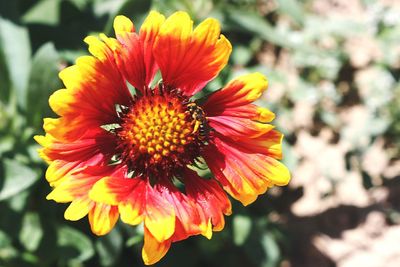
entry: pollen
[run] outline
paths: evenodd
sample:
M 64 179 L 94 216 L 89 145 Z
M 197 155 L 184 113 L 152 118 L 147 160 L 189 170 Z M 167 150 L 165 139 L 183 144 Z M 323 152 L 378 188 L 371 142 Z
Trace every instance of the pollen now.
M 143 95 L 138 97 L 123 117 L 121 126 L 117 134 L 119 138 L 119 147 L 121 150 L 121 158 L 130 166 L 132 170 L 138 173 L 157 174 L 154 172 L 163 172 L 164 175 L 168 175 L 174 170 L 185 165 L 193 163 L 194 159 L 199 156 L 201 147 L 205 145 L 205 132 L 200 130 L 205 128 L 207 123 L 204 115 L 201 109 L 195 103 L 188 100 L 177 91 L 170 91 L 160 88 L 150 90 Z

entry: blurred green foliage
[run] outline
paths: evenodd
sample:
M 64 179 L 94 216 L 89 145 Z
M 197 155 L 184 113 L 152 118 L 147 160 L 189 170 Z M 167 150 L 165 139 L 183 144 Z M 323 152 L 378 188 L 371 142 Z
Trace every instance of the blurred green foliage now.
M 293 120 L 293 105 L 304 100 L 315 108 L 313 118 L 317 126 L 309 131 L 317 131 L 322 127 L 328 127 L 350 143 L 349 153 L 362 154 L 377 136 L 385 136 L 388 146 L 393 147 L 392 158 L 400 156 L 400 124 L 399 61 L 400 21 L 392 22 L 390 9 L 379 6 L 379 1 L 369 0 L 362 1 L 362 5 L 374 5 L 378 8 L 368 24 L 349 19 L 327 17 L 313 13 L 310 1 L 281 0 L 271 1 L 241 0 L 200 0 L 196 1 L 160 0 L 0 0 L 0 266 L 66 266 L 70 267 L 89 266 L 141 266 L 141 229 L 119 224 L 108 236 L 96 237 L 90 231 L 86 219 L 73 223 L 63 220 L 64 205 L 46 201 L 44 196 L 51 191 L 44 178 L 45 165 L 35 152 L 38 146 L 33 140 L 33 135 L 42 133 L 42 117 L 54 116 L 46 101 L 51 93 L 62 87 L 57 75 L 62 68 L 73 63 L 77 57 L 87 53 L 83 39 L 86 35 L 101 32 L 112 35 L 112 22 L 115 15 L 122 14 L 132 18 L 138 26 L 152 8 L 168 15 L 177 10 L 187 10 L 196 23 L 210 16 L 220 19 L 224 33 L 233 44 L 233 51 L 229 66 L 225 68 L 219 77 L 207 86 L 208 91 L 216 90 L 233 77 L 243 72 L 258 71 L 268 75 L 272 90 L 285 90 L 278 102 L 260 101 L 276 112 L 283 119 L 278 122 L 278 128 L 286 134 L 288 141 L 284 143 L 285 163 L 293 170 L 299 161 L 292 149 L 298 128 L 289 127 L 281 121 Z M 235 202 L 233 215 L 227 219 L 226 230 L 215 234 L 211 241 L 197 237 L 175 244 L 166 257 L 156 266 L 258 266 L 267 267 L 280 266 L 296 248 L 291 247 L 291 238 L 281 220 L 272 220 L 273 214 L 287 212 L 293 200 L 286 198 L 288 189 L 260 197 L 257 203 L 245 208 Z M 368 65 L 375 71 L 360 94 L 353 77 L 356 68 L 351 63 L 351 55 L 342 45 L 349 37 L 370 30 L 383 55 Z M 344 126 L 340 119 L 338 109 L 355 103 L 365 106 L 368 119 L 355 130 Z M 287 71 L 269 66 L 260 60 L 267 48 L 275 56 L 284 53 L 290 55 L 292 67 L 297 69 L 295 84 Z M 322 81 L 329 85 L 323 89 L 319 86 Z

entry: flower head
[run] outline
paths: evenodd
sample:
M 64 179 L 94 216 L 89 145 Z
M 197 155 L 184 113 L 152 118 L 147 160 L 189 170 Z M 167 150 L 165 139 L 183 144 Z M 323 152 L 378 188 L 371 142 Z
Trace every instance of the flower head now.
M 206 19 L 193 30 L 191 18 L 184 12 L 177 12 L 166 19 L 162 14 L 152 11 L 144 22 L 139 32 L 135 32 L 134 24 L 124 16 L 117 16 L 114 22 L 116 39 L 100 34 L 99 38 L 89 36 L 85 40 L 92 55 L 78 58 L 76 64 L 61 71 L 60 76 L 66 88 L 56 91 L 49 99 L 50 107 L 61 117 L 44 119 L 46 135 L 34 137 L 42 146 L 39 153 L 49 164 L 45 177 L 54 189 L 46 198 L 69 204 L 64 217 L 69 220 L 78 220 L 88 215 L 92 231 L 98 235 L 104 235 L 112 229 L 120 215 L 122 222 L 132 225 L 144 224 L 143 260 L 147 264 L 153 264 L 163 257 L 172 243 L 200 233 L 210 239 L 213 232 L 224 228 L 224 215 L 231 214 L 231 205 L 225 191 L 245 205 L 252 203 L 261 194 L 274 185 L 286 185 L 290 178 L 288 170 L 280 161 L 282 136 L 270 123 L 275 116 L 271 111 L 253 104 L 268 86 L 264 76 L 258 73 L 244 75 L 233 80 L 224 87 L 208 96 L 201 104 L 193 98 L 227 63 L 231 50 L 231 44 L 220 32 L 219 23 L 214 19 Z M 200 162 L 206 163 L 214 176 L 207 179 L 199 176 L 192 167 Z M 162 82 L 153 82 L 157 70 L 161 72 Z M 129 85 L 136 90 L 132 95 Z

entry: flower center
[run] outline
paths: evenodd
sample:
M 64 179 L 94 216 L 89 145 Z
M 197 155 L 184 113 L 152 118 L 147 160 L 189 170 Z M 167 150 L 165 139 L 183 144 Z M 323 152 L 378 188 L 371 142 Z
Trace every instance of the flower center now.
M 157 176 L 162 173 L 162 176 L 172 177 L 175 170 L 180 168 L 188 164 L 193 164 L 195 159 L 199 157 L 201 148 L 207 144 L 208 138 L 209 127 L 202 109 L 183 95 L 177 90 L 167 90 L 162 84 L 158 88 L 146 91 L 142 96 L 136 98 L 135 102 L 123 116 L 121 126 L 117 132 L 119 138 L 119 142 L 118 146 L 121 150 L 121 158 L 136 175 L 145 174 L 152 176 Z

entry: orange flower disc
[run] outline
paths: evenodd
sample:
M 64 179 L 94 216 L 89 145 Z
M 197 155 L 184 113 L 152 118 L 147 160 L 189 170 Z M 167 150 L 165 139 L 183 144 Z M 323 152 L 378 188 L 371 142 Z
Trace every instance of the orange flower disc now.
M 191 101 L 186 97 L 177 89 L 171 90 L 165 88 L 161 83 L 156 89 L 146 91 L 143 95 L 137 96 L 130 108 L 123 107 L 121 113 L 122 124 L 116 131 L 122 160 L 128 165 L 135 175 L 144 174 L 153 178 L 162 177 L 172 178 L 175 171 L 189 164 L 193 164 L 196 158 L 200 157 L 200 150 L 208 138 L 208 134 L 204 129 L 209 128 L 205 117 L 202 117 L 203 111 L 197 104 Z

